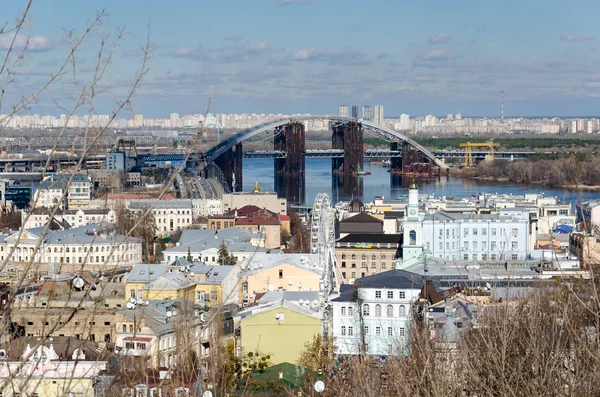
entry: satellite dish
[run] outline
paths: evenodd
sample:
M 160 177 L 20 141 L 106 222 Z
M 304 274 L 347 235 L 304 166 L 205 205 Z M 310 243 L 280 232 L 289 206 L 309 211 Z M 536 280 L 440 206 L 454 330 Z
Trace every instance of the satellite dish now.
M 486 287 L 489 289 L 493 288 L 492 287 L 490 283 L 488 282 L 486 282 Z
M 304 302 L 304 300 L 302 299 L 301 300 L 300 298 L 299 303 L 301 306 Z
M 213 393 L 209 390 L 205 391 L 202 395 L 202 397 L 213 397 Z
M 73 286 L 78 289 L 82 289 L 85 284 L 84 280 L 82 278 L 78 277 L 73 280 Z
M 280 314 L 278 313 L 275 314 L 275 319 L 279 320 L 280 318 Z
M 268 289 L 269 291 L 273 291 L 275 290 L 275 286 L 273 284 L 269 284 Z
M 292 286 L 291 285 L 293 284 L 291 280 L 288 280 L 288 285 Z
M 169 310 L 166 314 L 167 318 L 169 318 L 173 315 L 172 314 Z
M 6 351 L 4 349 L 0 349 L 0 359 L 2 360 L 6 358 Z
M 133 303 L 129 302 L 127 302 L 126 307 L 131 310 L 132 309 L 136 306 Z
M 195 274 L 194 272 L 190 272 L 189 274 L 192 278 L 193 276 L 194 278 Z
M 315 306 L 319 304 L 319 302 L 316 298 L 314 301 L 313 299 L 313 305 L 315 305 Z
M 137 301 L 136 298 L 131 298 L 130 300 L 130 304 L 131 303 L 135 305 Z
M 173 316 L 176 316 L 177 315 L 177 311 L 175 310 L 173 310 L 172 313 Z
M 319 380 L 320 381 L 315 382 L 314 386 L 314 390 L 319 393 L 323 392 L 325 389 L 325 385 L 323 381 Z
M 145 302 L 146 307 L 148 304 L 149 306 L 149 302 L 147 299 Z

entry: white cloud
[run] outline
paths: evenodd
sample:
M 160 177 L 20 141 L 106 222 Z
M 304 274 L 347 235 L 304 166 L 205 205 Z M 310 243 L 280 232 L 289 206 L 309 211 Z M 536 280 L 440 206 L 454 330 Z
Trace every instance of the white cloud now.
M 559 38 L 563 41 L 593 41 L 597 40 L 597 36 L 579 36 L 571 34 L 564 34 Z
M 433 36 L 429 38 L 428 43 L 431 44 L 444 44 L 449 42 L 452 40 L 452 36 L 447 34 L 442 34 L 434 36 Z
M 325 62 L 330 64 L 361 65 L 366 65 L 370 63 L 367 57 L 367 55 L 360 51 L 350 48 L 344 48 L 340 50 L 332 50 L 321 48 L 304 48 L 297 51 L 290 56 L 293 61 L 318 62 Z
M 46 37 L 37 35 L 35 36 L 26 36 L 19 34 L 15 35 L 8 34 L 0 36 L 0 49 L 6 50 L 10 48 L 12 43 L 13 49 L 22 49 L 26 47 L 28 50 L 35 51 L 41 51 L 49 49 L 51 47 L 50 40 Z

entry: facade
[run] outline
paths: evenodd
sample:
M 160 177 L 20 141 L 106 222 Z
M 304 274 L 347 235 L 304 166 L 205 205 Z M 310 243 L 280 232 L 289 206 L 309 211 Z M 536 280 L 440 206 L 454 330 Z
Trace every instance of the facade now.
M 252 205 L 262 209 L 266 209 L 272 212 L 282 214 L 287 214 L 287 200 L 284 198 L 279 198 L 276 193 L 259 191 L 257 192 L 244 192 L 224 193 L 222 201 L 223 205 L 222 209 L 224 213 L 250 205 Z
M 91 199 L 91 181 L 89 175 L 79 174 L 72 175 L 68 174 L 55 174 L 45 178 L 41 183 L 34 199 L 36 203 L 36 207 L 42 207 L 51 208 L 60 203 L 60 208 L 72 209 L 85 209 L 89 208 Z M 63 196 L 65 196 L 65 200 L 61 201 Z
M 276 365 L 284 362 L 293 363 L 297 362 L 305 348 L 306 343 L 312 341 L 315 335 L 321 335 L 322 329 L 320 315 L 317 308 L 312 308 L 285 301 L 280 301 L 274 303 L 252 308 L 240 313 L 241 345 L 243 353 L 254 352 L 258 351 L 271 356 L 270 361 Z
M 427 214 L 419 209 L 418 196 L 418 189 L 413 181 L 409 190 L 409 203 L 406 210 L 407 214 L 403 223 L 403 261 L 409 263 L 424 254 L 447 260 L 470 260 L 474 261 L 523 260 L 528 257 L 531 249 L 530 238 L 529 211 L 525 209 L 503 209 L 497 214 L 466 214 L 460 213 L 438 212 Z
M 119 190 L 126 186 L 141 186 L 141 172 L 127 172 L 116 169 L 92 169 L 86 172 L 90 176 L 92 185 L 96 188 L 113 189 L 117 189 Z
M 110 209 L 79 209 L 77 210 L 57 210 L 53 218 L 56 222 L 65 228 L 76 228 L 92 224 L 105 222 L 108 223 L 116 223 L 116 217 L 115 211 Z M 51 209 L 45 208 L 34 208 L 29 214 L 23 210 L 22 215 L 22 224 L 25 229 L 37 228 L 45 226 L 50 220 Z
M 194 218 L 202 217 L 206 217 L 223 213 L 223 200 L 219 199 L 210 199 L 192 199 L 192 209 Z
M 368 233 L 383 234 L 383 220 L 377 218 L 364 212 L 360 212 L 355 215 L 346 218 L 339 222 L 339 235 L 341 239 L 351 233 L 357 233 L 366 234 Z
M 346 105 L 340 105 L 339 110 L 339 116 L 344 117 L 348 117 L 348 106 Z
M 108 369 L 108 360 L 113 354 L 109 352 L 102 352 L 94 342 L 78 340 L 74 338 L 56 337 L 41 342 L 36 338 L 20 338 L 3 347 L 6 355 L 0 362 L 0 381 L 3 385 L 2 394 L 8 396 L 67 396 L 90 397 L 95 396 L 95 380 L 100 374 Z
M 48 230 L 44 233 L 44 227 L 24 230 L 20 240 L 13 252 L 11 250 L 19 236 L 19 231 L 0 241 L 0 261 L 7 258 L 14 262 L 34 262 L 51 266 L 81 267 L 83 265 L 85 270 L 101 269 L 130 266 L 141 261 L 142 257 L 142 240 L 134 238 L 126 238 L 121 235 L 98 233 L 96 229 L 83 227 L 62 231 L 54 231 Z M 39 249 L 35 251 L 39 243 Z
M 593 235 L 586 235 L 582 233 L 571 233 L 569 236 L 569 252 L 580 259 L 582 267 L 588 268 L 588 267 L 600 264 L 600 243 L 599 238 Z
M 597 201 L 589 201 L 577 206 L 577 223 L 585 222 L 586 225 L 592 229 L 600 227 L 600 203 Z
M 127 207 L 133 211 L 142 211 L 151 208 L 155 222 L 158 236 L 166 236 L 170 235 L 176 231 L 190 227 L 193 222 L 193 216 L 192 201 L 188 199 L 176 200 L 143 200 L 133 200 L 129 201 Z
M 352 110 L 352 118 L 357 119 L 359 117 L 358 110 L 358 105 L 352 105 L 351 112 Z
M 375 109 L 374 122 L 380 125 L 383 125 L 384 117 L 384 109 L 383 105 L 375 105 Z
M 401 270 L 392 270 L 357 280 L 354 285 L 342 285 L 340 296 L 332 300 L 332 316 L 331 331 L 337 345 L 337 354 L 348 355 L 366 354 L 381 356 L 406 354 L 408 336 L 413 306 L 418 299 L 423 285 L 423 280 L 422 276 Z
M 342 282 L 352 283 L 359 278 L 387 271 L 394 268 L 396 261 L 400 259 L 401 255 L 401 242 L 402 236 L 398 234 L 350 234 L 345 237 L 337 240 L 336 245 L 335 252 L 337 267 L 336 271 L 338 279 Z
M 362 116 L 363 119 L 366 120 L 373 120 L 373 109 L 371 105 L 363 105 Z
M 269 291 L 321 291 L 321 276 L 323 269 L 318 266 L 318 254 L 277 254 L 257 253 L 241 264 L 242 294 L 244 302 L 253 302 L 257 294 Z

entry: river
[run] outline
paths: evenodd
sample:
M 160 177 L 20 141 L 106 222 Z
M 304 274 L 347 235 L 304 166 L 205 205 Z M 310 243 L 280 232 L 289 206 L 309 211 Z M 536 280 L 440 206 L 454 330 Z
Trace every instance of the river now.
M 382 196 L 392 199 L 407 195 L 408 178 L 391 177 L 386 168 L 378 165 L 371 166 L 366 160 L 364 170 L 371 172 L 371 175 L 356 177 L 354 181 L 346 182 L 332 179 L 331 166 L 331 159 L 306 159 L 306 176 L 304 184 L 296 180 L 287 183 L 290 185 L 297 184 L 295 189 L 288 188 L 288 199 L 292 202 L 312 205 L 317 193 L 327 193 L 332 199 L 333 203 L 343 200 L 348 200 L 358 196 L 366 201 L 371 201 L 374 196 Z M 583 192 L 579 195 L 568 190 L 532 185 L 484 181 L 452 177 L 441 177 L 439 178 L 421 178 L 417 181 L 420 187 L 420 192 L 440 196 L 466 197 L 479 193 L 495 193 L 521 195 L 527 193 L 543 193 L 547 196 L 556 196 L 562 201 L 574 204 L 580 200 L 585 201 L 596 198 L 600 198 L 600 192 Z M 275 191 L 274 168 L 273 159 L 244 159 L 243 174 L 243 183 L 244 191 L 249 191 L 253 189 L 257 181 L 263 191 Z M 303 200 L 299 191 L 303 186 L 305 191 Z

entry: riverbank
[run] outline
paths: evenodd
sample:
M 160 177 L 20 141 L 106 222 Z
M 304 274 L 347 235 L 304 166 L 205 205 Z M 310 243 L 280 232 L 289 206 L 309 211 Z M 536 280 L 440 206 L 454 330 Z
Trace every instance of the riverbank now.
M 479 176 L 461 175 L 461 173 L 453 173 L 453 177 L 470 179 L 479 181 L 492 182 L 498 182 L 508 184 L 517 184 L 525 186 L 535 186 L 547 188 L 558 189 L 564 190 L 572 192 L 582 191 L 593 192 L 600 192 L 600 185 L 589 186 L 587 185 L 581 185 L 569 184 L 557 185 L 540 182 L 520 182 L 511 180 L 507 177 L 499 177 Z

